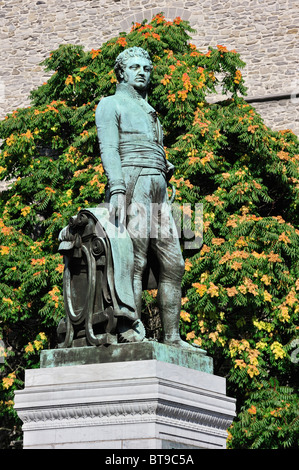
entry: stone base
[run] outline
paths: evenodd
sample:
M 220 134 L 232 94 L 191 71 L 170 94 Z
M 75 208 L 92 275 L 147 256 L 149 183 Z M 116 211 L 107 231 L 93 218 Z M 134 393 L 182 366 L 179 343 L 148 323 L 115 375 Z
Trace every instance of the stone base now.
M 40 367 L 42 368 L 99 363 L 108 363 L 123 362 L 155 359 L 159 361 L 165 362 L 209 373 L 213 373 L 213 362 L 212 358 L 200 352 L 201 350 L 195 347 L 185 349 L 167 345 L 153 341 L 148 342 L 117 344 L 95 346 L 77 347 L 62 349 L 47 350 L 41 351 L 40 362 Z
M 23 422 L 24 440 L 24 448 L 107 449 L 191 449 L 196 448 L 217 449 L 226 447 L 227 429 L 231 423 L 235 414 L 235 400 L 226 396 L 225 379 L 209 373 L 156 359 L 119 362 L 69 365 L 58 367 L 44 367 L 40 369 L 26 370 L 25 379 L 25 390 L 15 392 L 15 409 Z M 44 365 L 52 354 L 60 354 L 56 351 L 46 351 L 42 360 Z M 182 350 L 176 348 L 179 356 Z

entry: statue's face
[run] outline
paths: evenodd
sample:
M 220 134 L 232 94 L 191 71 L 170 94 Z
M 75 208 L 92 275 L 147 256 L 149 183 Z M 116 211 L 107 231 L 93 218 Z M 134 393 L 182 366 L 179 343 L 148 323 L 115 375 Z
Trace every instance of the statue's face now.
M 151 65 L 147 58 L 135 56 L 130 58 L 125 62 L 125 66 L 123 72 L 123 82 L 133 86 L 136 90 L 143 91 L 147 89 L 150 79 Z

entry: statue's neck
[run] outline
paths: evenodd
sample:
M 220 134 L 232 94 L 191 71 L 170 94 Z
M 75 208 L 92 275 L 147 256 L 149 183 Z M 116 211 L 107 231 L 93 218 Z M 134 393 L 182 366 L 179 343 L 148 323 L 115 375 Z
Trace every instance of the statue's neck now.
M 117 91 L 120 91 L 126 93 L 130 96 L 136 99 L 143 99 L 147 101 L 147 93 L 145 89 L 145 91 L 141 91 L 137 90 L 132 86 L 126 83 L 122 82 L 117 85 Z

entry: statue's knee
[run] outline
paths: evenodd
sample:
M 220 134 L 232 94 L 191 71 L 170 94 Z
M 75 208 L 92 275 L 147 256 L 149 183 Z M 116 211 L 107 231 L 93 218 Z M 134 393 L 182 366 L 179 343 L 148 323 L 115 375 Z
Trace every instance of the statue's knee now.
M 185 268 L 185 264 L 183 258 L 181 257 L 177 257 L 177 258 L 170 260 L 168 265 L 163 267 L 160 274 L 162 278 L 173 283 L 173 282 L 177 283 L 181 283 Z
M 138 276 L 142 276 L 147 264 L 147 260 L 148 259 L 136 256 L 135 255 L 134 264 L 134 274 Z

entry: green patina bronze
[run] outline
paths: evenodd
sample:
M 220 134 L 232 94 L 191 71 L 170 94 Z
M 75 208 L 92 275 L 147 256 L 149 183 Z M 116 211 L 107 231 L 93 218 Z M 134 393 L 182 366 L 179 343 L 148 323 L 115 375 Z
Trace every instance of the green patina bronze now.
M 60 251 L 65 257 L 64 296 L 67 316 L 58 326 L 59 348 L 110 345 L 114 346 L 102 350 L 103 360 L 115 350 L 118 358 L 133 355 L 133 348 L 138 348 L 140 358 L 155 353 L 160 357 L 172 355 L 155 344 L 149 345 L 145 337 L 145 329 L 141 321 L 142 290 L 155 287 L 159 288 L 157 297 L 163 332 L 162 343 L 203 356 L 206 352 L 190 345 L 180 338 L 179 325 L 181 306 L 181 283 L 184 270 L 184 261 L 168 197 L 167 184 L 173 173 L 173 166 L 167 161 L 163 145 L 163 132 L 157 114 L 147 100 L 147 93 L 152 66 L 148 53 L 141 48 L 133 47 L 123 51 L 116 59 L 115 70 L 119 83 L 114 95 L 101 99 L 96 111 L 96 123 L 101 157 L 108 184 L 106 190 L 107 207 L 88 208 L 80 211 L 60 233 Z M 116 347 L 116 343 L 132 343 L 122 351 Z M 91 350 L 85 353 L 88 357 L 92 354 Z M 75 356 L 74 351 L 67 354 Z M 140 353 L 144 346 L 144 354 Z
M 208 373 L 213 373 L 213 362 L 212 358 L 198 353 L 195 347 L 193 350 L 171 346 L 153 341 L 147 341 L 140 343 L 116 344 L 101 347 L 91 346 L 51 350 L 45 350 L 41 352 L 40 364 L 41 368 L 46 368 L 101 363 L 107 363 L 148 360 L 155 360 L 178 365 L 184 367 L 197 370 Z

